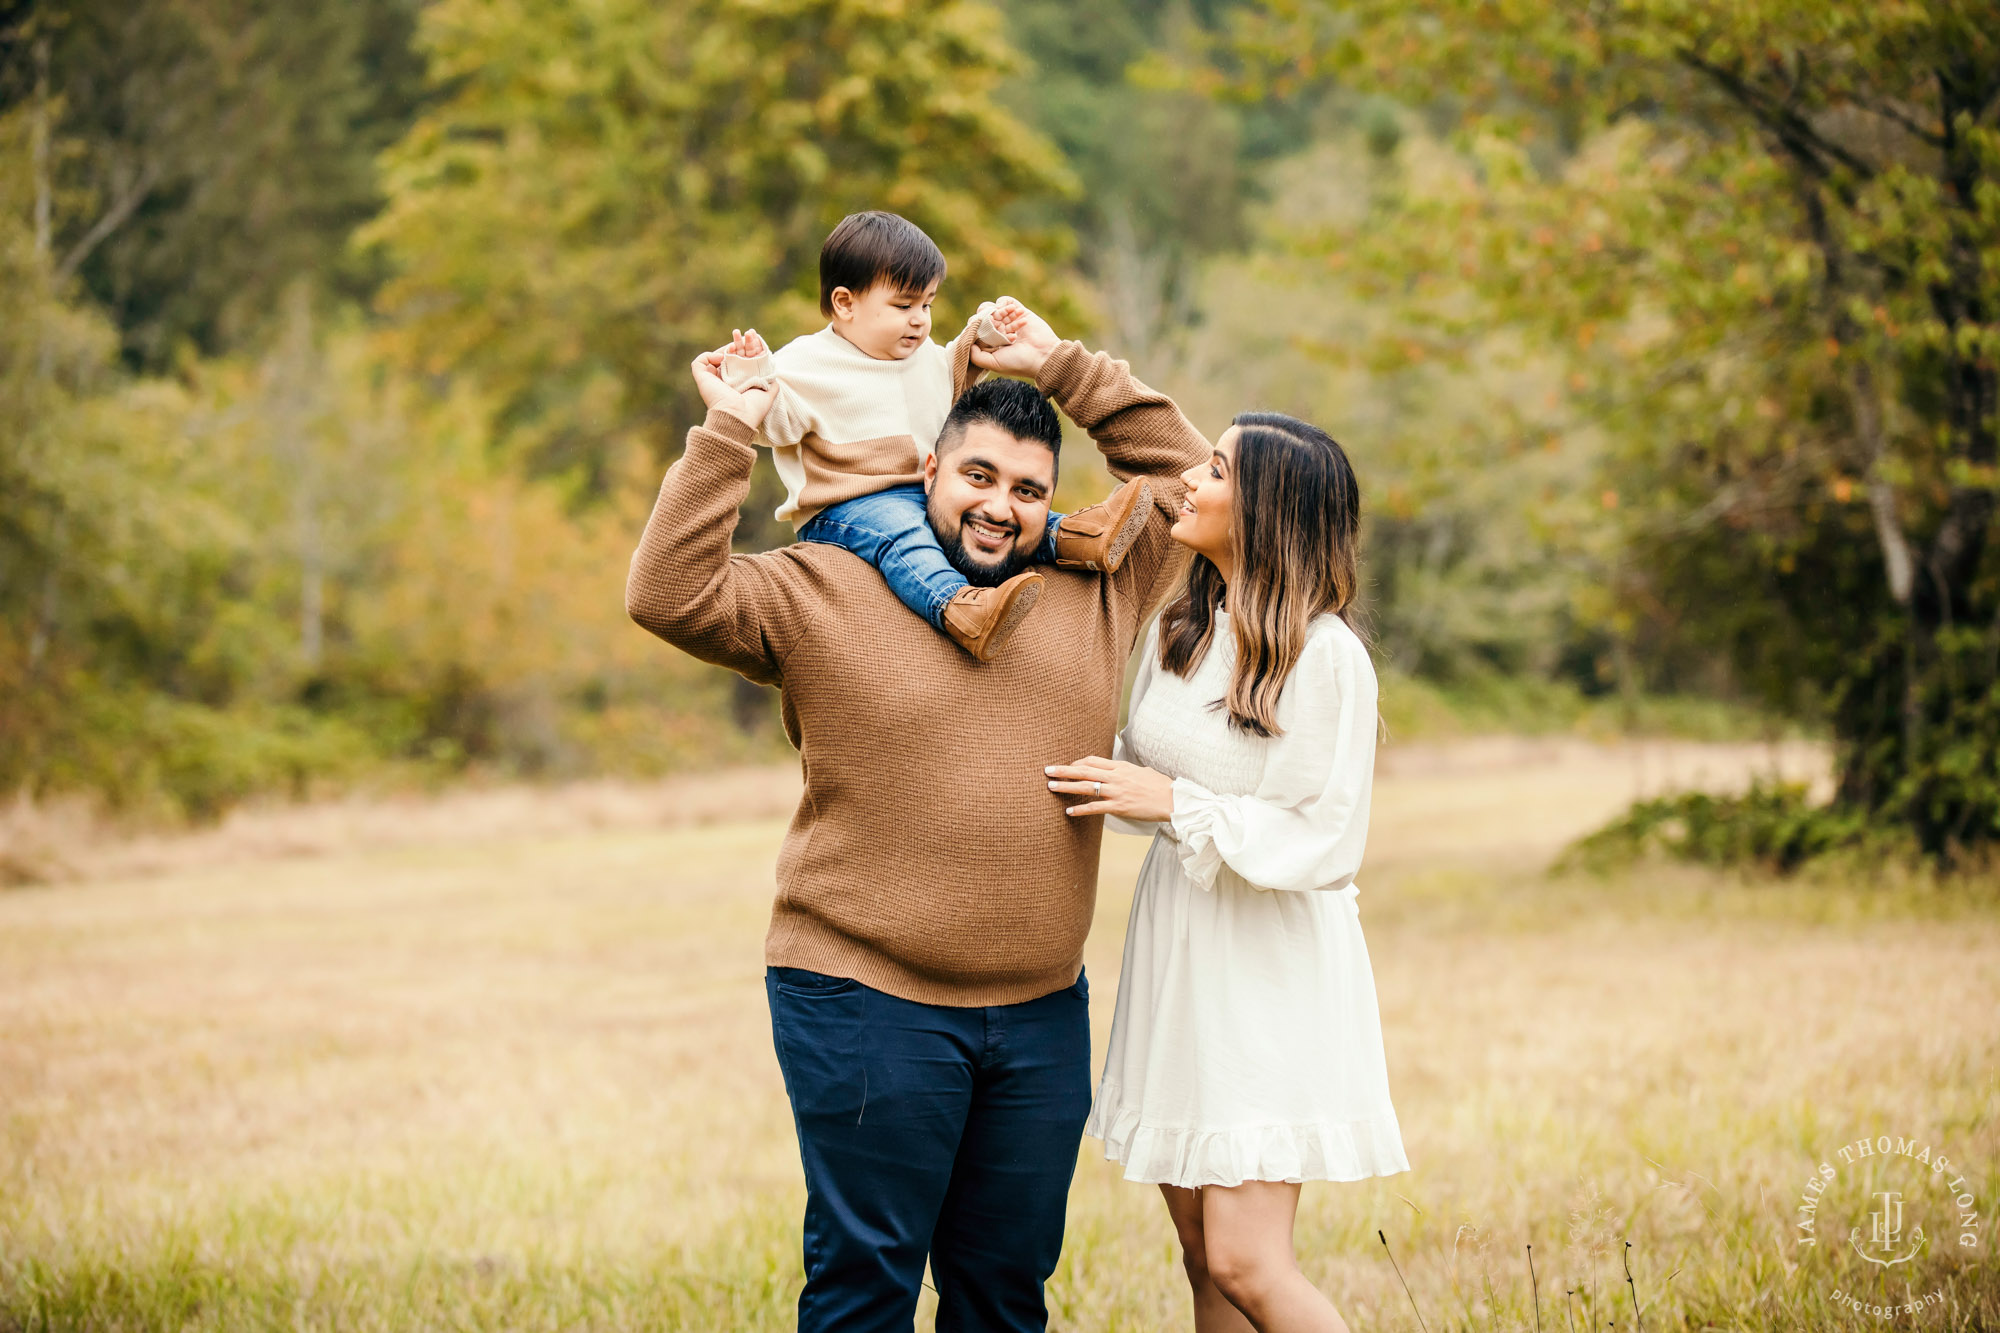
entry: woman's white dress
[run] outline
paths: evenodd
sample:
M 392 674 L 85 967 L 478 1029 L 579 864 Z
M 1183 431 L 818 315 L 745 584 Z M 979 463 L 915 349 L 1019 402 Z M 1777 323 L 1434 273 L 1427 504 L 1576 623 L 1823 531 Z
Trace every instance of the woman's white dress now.
M 1160 825 L 1110 819 L 1115 830 L 1155 836 L 1135 891 L 1105 1069 L 1086 1129 L 1130 1180 L 1192 1187 L 1262 1181 L 1351 1180 L 1409 1170 L 1389 1092 L 1376 995 L 1353 884 L 1366 839 L 1377 723 L 1377 686 L 1366 648 L 1337 616 L 1319 616 L 1277 704 L 1281 735 L 1264 740 L 1230 728 L 1226 711 L 1209 705 L 1225 696 L 1236 652 L 1226 614 L 1217 612 L 1217 632 L 1205 659 L 1186 680 L 1159 669 L 1157 624 L 1149 638 L 1116 755 L 1174 778 L 1174 816 Z

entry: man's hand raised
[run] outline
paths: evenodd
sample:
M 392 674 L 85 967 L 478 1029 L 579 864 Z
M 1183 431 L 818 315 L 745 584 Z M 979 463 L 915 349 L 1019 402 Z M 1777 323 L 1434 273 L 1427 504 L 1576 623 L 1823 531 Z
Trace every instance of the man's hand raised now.
M 769 387 L 738 390 L 731 387 L 722 379 L 723 358 L 737 342 L 698 355 L 691 367 L 698 390 L 706 406 L 711 409 L 719 408 L 739 418 L 754 429 L 760 426 L 771 405 L 772 391 Z
M 991 313 L 994 322 L 1001 332 L 1014 338 L 1008 346 L 990 349 L 975 345 L 970 352 L 973 363 L 983 369 L 1034 379 L 1059 340 L 1048 323 L 1011 296 L 1003 296 L 993 303 Z

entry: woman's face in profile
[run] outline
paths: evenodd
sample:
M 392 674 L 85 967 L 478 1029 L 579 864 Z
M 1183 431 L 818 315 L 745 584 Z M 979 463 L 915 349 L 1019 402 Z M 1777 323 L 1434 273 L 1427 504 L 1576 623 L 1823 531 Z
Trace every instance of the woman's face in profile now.
M 1227 569 L 1232 560 L 1233 460 L 1239 429 L 1233 426 L 1220 437 L 1210 458 L 1180 474 L 1187 491 L 1180 514 L 1170 531 L 1171 537 Z

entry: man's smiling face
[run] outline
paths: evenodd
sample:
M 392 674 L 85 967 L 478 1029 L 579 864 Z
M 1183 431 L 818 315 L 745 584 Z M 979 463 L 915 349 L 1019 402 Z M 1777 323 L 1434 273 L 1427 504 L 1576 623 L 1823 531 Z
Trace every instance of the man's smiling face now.
M 1023 440 L 997 425 L 982 421 L 968 424 L 958 440 L 943 438 L 926 465 L 929 523 L 951 563 L 975 585 L 996 586 L 1028 566 L 1045 536 L 1056 471 L 1056 454 L 1037 440 Z

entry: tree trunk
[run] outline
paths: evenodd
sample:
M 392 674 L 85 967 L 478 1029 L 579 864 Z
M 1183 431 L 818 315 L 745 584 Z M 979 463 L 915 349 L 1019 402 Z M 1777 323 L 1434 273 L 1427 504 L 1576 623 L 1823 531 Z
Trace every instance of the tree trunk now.
M 732 687 L 731 706 L 732 717 L 738 729 L 746 734 L 754 734 L 768 725 L 773 689 L 732 673 L 731 678 Z
M 31 128 L 31 150 L 34 181 L 34 241 L 36 256 L 46 262 L 52 250 L 52 212 L 50 94 L 51 42 L 46 34 L 35 38 L 33 53 L 35 76 L 34 105 Z
M 323 654 L 325 556 L 320 514 L 319 456 L 312 437 L 315 360 L 311 286 L 301 278 L 288 291 L 285 330 L 274 370 L 274 444 L 291 473 L 293 527 L 300 572 L 299 635 L 301 665 L 308 673 L 318 670 Z

